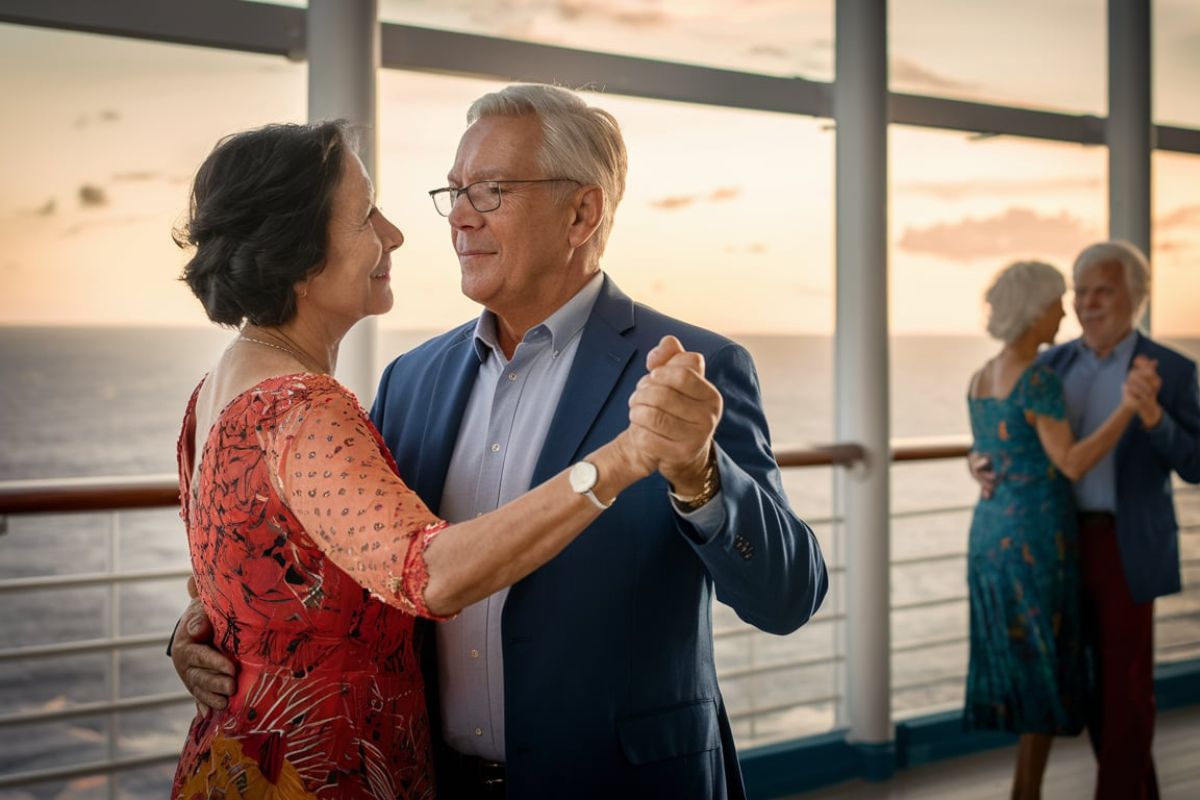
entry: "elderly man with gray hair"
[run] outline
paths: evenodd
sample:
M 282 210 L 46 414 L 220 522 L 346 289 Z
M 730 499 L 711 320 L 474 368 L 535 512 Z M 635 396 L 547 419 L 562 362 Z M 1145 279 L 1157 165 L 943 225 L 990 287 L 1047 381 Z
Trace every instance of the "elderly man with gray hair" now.
M 1083 331 L 1080 338 L 1045 351 L 1037 362 L 1052 369 L 1062 381 L 1067 419 L 1075 436 L 1088 437 L 1101 429 L 1127 393 L 1137 400 L 1137 418 L 1125 429 L 1115 448 L 1074 481 L 1073 492 L 1078 510 L 1085 639 L 1091 651 L 1096 680 L 1086 719 L 1098 764 L 1096 798 L 1158 798 L 1158 789 L 1151 751 L 1155 713 L 1153 677 L 1153 599 L 1181 590 L 1178 530 L 1171 488 L 1172 472 L 1191 483 L 1200 483 L 1200 390 L 1195 363 L 1134 329 L 1148 295 L 1149 271 L 1145 256 L 1128 242 L 1112 241 L 1091 245 L 1077 257 L 1073 270 L 1075 288 L 1074 307 Z M 986 497 L 1000 490 L 1004 479 L 977 454 L 970 465 Z

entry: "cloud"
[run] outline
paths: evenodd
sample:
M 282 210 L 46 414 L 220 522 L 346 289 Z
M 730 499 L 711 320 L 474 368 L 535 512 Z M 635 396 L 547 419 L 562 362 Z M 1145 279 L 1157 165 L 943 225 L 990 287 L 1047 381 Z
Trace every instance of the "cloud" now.
M 86 113 L 78 115 L 73 124 L 73 128 L 80 129 L 85 128 L 94 121 L 102 123 L 113 123 L 118 122 L 121 118 L 120 112 L 112 109 L 103 109 L 95 113 L 93 120 L 93 115 Z
M 766 254 L 769 250 L 768 245 L 762 242 L 755 242 L 745 245 L 728 244 L 724 246 L 723 251 L 729 254 L 738 254 L 761 255 Z
M 115 173 L 112 176 L 112 180 L 126 182 L 138 182 L 155 180 L 161 177 L 159 172 L 151 170 L 137 170 Z
M 82 207 L 101 207 L 108 204 L 108 200 L 107 195 L 102 187 L 97 186 L 90 184 L 84 184 L 79 189 L 79 200 Z
M 1192 242 L 1176 240 L 1163 240 L 1155 243 L 1154 248 L 1155 252 L 1165 255 L 1170 255 L 1192 251 L 1198 249 L 1198 245 Z
M 1102 237 L 1101 233 L 1065 211 L 1053 216 L 1043 215 L 1027 208 L 1011 207 L 997 216 L 978 219 L 969 216 L 956 222 L 940 223 L 924 228 L 906 228 L 898 243 L 900 248 L 911 253 L 929 255 L 955 261 L 982 259 L 1023 254 L 1070 257 L 1088 243 Z
M 1168 214 L 1160 216 L 1155 222 L 1155 227 L 1161 230 L 1166 229 L 1193 227 L 1200 227 L 1200 204 L 1177 208 Z
M 716 203 L 721 202 L 726 202 L 741 195 L 741 187 L 720 187 L 705 195 L 699 193 L 668 196 L 650 201 L 649 205 L 654 208 L 671 211 L 691 206 L 701 201 Z
M 622 26 L 641 29 L 661 26 L 670 22 L 670 16 L 658 9 L 638 9 L 624 10 L 612 7 L 613 3 L 600 0 L 557 0 L 553 9 L 564 21 L 575 22 L 587 19 L 594 20 L 605 20 Z
M 893 56 L 890 61 L 890 80 L 899 83 L 926 88 L 945 90 L 957 90 L 973 88 L 974 84 L 957 81 L 938 74 L 910 59 L 900 56 Z
M 1091 191 L 1104 190 L 1104 180 L 1098 177 L 1066 176 L 1046 179 L 978 180 L 939 182 L 916 181 L 895 185 L 894 190 L 899 193 L 932 195 L 942 200 L 954 200 L 977 195 L 991 195 L 1018 196 L 1080 190 Z
M 62 235 L 65 237 L 74 236 L 89 228 L 114 226 L 129 225 L 151 219 L 155 216 L 151 214 L 136 214 L 117 217 L 98 218 L 77 223 L 65 229 Z
M 790 57 L 791 53 L 784 48 L 779 46 L 766 44 L 760 44 L 750 47 L 747 51 L 749 55 L 785 59 Z
M 40 206 L 30 209 L 25 209 L 22 213 L 33 216 L 46 217 L 52 216 L 56 213 L 57 205 L 56 199 L 52 197 Z
M 681 195 L 677 196 L 670 196 L 650 201 L 650 206 L 662 210 L 676 210 L 690 206 L 696 203 L 698 199 L 698 195 Z

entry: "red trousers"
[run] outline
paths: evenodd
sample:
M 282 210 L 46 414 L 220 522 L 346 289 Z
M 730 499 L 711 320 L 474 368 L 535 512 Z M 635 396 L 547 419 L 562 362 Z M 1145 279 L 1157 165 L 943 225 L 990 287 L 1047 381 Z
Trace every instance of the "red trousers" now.
M 1121 564 L 1114 520 L 1086 513 L 1082 515 L 1079 534 L 1082 568 L 1084 624 L 1097 681 L 1089 706 L 1088 731 L 1098 763 L 1096 800 L 1158 800 L 1159 794 L 1151 747 L 1156 713 L 1153 676 L 1153 602 L 1134 603 Z

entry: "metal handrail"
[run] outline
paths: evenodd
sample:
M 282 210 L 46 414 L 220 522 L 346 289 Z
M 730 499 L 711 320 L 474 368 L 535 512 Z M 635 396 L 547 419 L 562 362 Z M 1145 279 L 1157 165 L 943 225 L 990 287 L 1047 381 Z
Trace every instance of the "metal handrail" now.
M 0 482 L 0 515 L 78 511 L 106 511 L 173 506 L 178 504 L 178 477 L 170 472 L 148 476 L 21 480 Z M 866 459 L 866 449 L 860 444 L 842 442 L 816 446 L 786 446 L 775 449 L 775 458 L 780 467 L 852 466 Z M 971 447 L 968 437 L 896 439 L 892 442 L 891 457 L 894 462 L 963 458 Z
M 0 515 L 17 514 L 124 510 L 178 506 L 178 475 L 162 473 L 149 476 L 77 478 L 46 480 L 17 480 L 0 482 Z
M 842 654 L 827 656 L 793 659 L 771 662 L 764 664 L 741 667 L 717 672 L 718 680 L 731 680 L 752 675 L 758 675 L 784 671 L 798 668 L 843 662 L 846 657 Z
M 18 660 L 55 657 L 151 647 L 161 647 L 165 652 L 168 636 L 164 633 L 145 634 L 72 641 L 68 642 L 0 649 L 0 663 Z
M 76 778 L 95 775 L 104 775 L 163 764 L 173 763 L 179 759 L 178 749 L 171 751 L 165 751 L 138 756 L 91 762 L 67 767 L 41 769 L 5 775 L 0 775 L 0 789 L 22 787 L 44 782 L 70 780 Z
M 73 704 L 62 708 L 26 711 L 0 716 L 0 727 L 27 724 L 35 724 L 73 719 L 120 711 L 141 711 L 182 704 L 186 702 L 194 702 L 194 698 L 186 692 L 172 692 L 112 700 Z
M 167 568 L 162 569 L 116 572 L 100 572 L 4 579 L 0 583 L 0 593 L 49 589 L 76 588 L 90 586 L 116 584 L 186 578 L 192 574 L 190 569 Z
M 844 695 L 837 693 L 832 693 L 815 697 L 768 706 L 756 706 L 751 708 L 728 712 L 729 720 L 734 721 L 748 717 L 751 717 L 808 706 L 840 701 Z

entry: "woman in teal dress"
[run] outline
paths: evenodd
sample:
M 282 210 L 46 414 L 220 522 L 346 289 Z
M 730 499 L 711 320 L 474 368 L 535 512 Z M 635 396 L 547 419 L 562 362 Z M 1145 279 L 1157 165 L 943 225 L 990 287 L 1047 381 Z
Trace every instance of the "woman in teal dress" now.
M 1085 679 L 1078 604 L 1079 581 L 1076 514 L 1070 482 L 1088 470 L 1114 446 L 1134 414 L 1135 401 L 1126 389 L 1121 404 L 1095 434 L 1076 442 L 1067 422 L 1061 381 L 1051 369 L 1035 362 L 1039 346 L 1052 343 L 1064 314 L 1061 300 L 1066 288 L 1060 272 L 1045 263 L 1021 262 L 1005 268 L 985 294 L 990 310 L 987 332 L 1005 344 L 972 378 L 968 400 L 975 452 L 987 458 L 996 478 L 994 491 L 976 505 L 969 538 L 970 660 L 965 699 L 965 722 L 968 729 L 1002 730 L 1020 734 L 1012 798 L 1037 798 L 1053 735 L 1079 733 L 1084 725 Z

